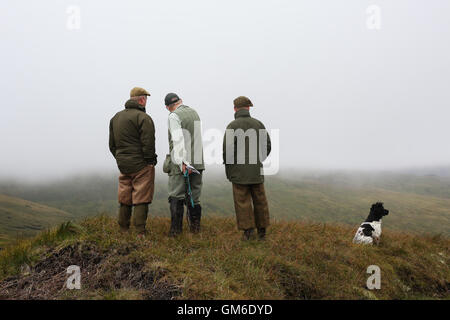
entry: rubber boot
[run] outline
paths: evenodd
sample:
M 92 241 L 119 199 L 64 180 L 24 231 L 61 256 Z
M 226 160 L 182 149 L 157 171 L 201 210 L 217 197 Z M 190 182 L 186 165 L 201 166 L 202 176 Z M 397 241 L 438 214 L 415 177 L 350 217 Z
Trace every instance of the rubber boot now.
M 261 240 L 265 240 L 266 236 L 266 228 L 258 228 L 258 238 Z
M 248 229 L 244 230 L 243 237 L 244 240 L 251 240 L 252 237 L 254 233 L 254 229 L 252 228 L 250 229 Z
M 170 205 L 171 219 L 171 227 L 169 233 L 169 237 L 174 237 L 182 233 L 182 226 L 184 211 L 184 200 L 172 199 L 169 200 Z
M 134 225 L 138 234 L 145 234 L 146 232 L 146 222 L 148 214 L 148 204 L 139 204 L 141 205 L 136 205 L 134 209 Z
M 190 232 L 195 234 L 200 232 L 200 225 L 201 221 L 202 209 L 200 204 L 195 205 L 193 209 L 191 205 L 188 205 L 188 217 L 190 224 Z
M 132 207 L 127 205 L 121 204 L 120 205 L 118 219 L 118 223 L 122 232 L 126 232 L 128 231 L 130 227 L 130 223 L 132 212 Z

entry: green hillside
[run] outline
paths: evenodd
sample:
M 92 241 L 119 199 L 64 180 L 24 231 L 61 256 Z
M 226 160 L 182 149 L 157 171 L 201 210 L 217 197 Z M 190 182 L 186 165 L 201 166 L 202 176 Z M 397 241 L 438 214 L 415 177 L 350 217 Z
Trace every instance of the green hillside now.
M 66 224 L 49 232 L 43 233 L 31 240 L 23 240 L 0 251 L 0 299 L 450 299 L 450 238 L 440 236 L 418 236 L 384 229 L 380 246 L 356 245 L 352 243 L 355 227 L 333 224 L 275 221 L 269 229 L 266 241 L 242 241 L 234 220 L 230 218 L 204 218 L 202 232 L 195 236 L 186 232 L 176 239 L 166 237 L 169 226 L 169 218 L 149 218 L 148 223 L 150 234 L 144 239 L 138 239 L 133 231 L 128 234 L 120 233 L 115 219 L 105 216 L 85 220 L 78 226 Z M 67 279 L 66 268 L 71 265 L 78 265 L 81 269 L 81 290 L 66 290 L 64 284 Z M 367 268 L 371 265 L 378 265 L 381 271 L 381 289 L 369 290 L 366 286 L 368 277 Z
M 333 222 L 345 223 L 354 225 L 359 223 L 367 217 L 371 203 L 379 201 L 384 202 L 386 208 L 390 210 L 390 214 L 384 219 L 384 226 L 391 229 L 409 231 L 421 233 L 439 233 L 450 235 L 450 198 L 444 198 L 429 196 L 408 192 L 402 192 L 379 188 L 370 187 L 360 188 L 349 186 L 340 186 L 311 181 L 295 182 L 269 182 L 267 188 L 272 201 L 271 205 L 274 211 L 279 213 L 281 218 L 300 218 L 310 221 Z
M 266 190 L 272 217 L 294 220 L 349 224 L 353 226 L 357 225 L 367 217 L 371 204 L 378 201 L 384 202 L 386 208 L 390 210 L 390 215 L 384 219 L 384 226 L 389 229 L 419 233 L 442 234 L 450 236 L 450 177 L 420 176 L 411 174 L 381 173 L 304 173 L 292 172 L 266 177 Z M 84 176 L 68 178 L 57 182 L 35 185 L 23 185 L 16 183 L 0 184 L 0 193 L 2 193 L 40 203 L 68 212 L 79 218 L 105 213 L 115 217 L 118 207 L 116 196 L 117 188 L 116 173 L 109 176 Z M 202 199 L 205 215 L 234 216 L 234 209 L 231 186 L 220 173 L 205 171 Z M 167 176 L 158 176 L 156 180 L 155 197 L 150 209 L 150 216 L 169 217 L 167 197 Z
M 42 230 L 61 223 L 74 217 L 70 214 L 61 210 L 37 203 L 13 197 L 0 194 L 0 244 L 8 241 L 15 237 L 32 236 Z

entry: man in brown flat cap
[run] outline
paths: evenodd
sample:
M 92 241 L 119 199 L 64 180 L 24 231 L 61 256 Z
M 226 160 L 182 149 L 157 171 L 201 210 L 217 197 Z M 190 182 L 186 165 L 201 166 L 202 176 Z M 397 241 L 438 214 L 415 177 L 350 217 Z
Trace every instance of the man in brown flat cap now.
M 266 234 L 266 229 L 269 225 L 269 211 L 264 186 L 264 177 L 262 167 L 262 163 L 267 157 L 271 150 L 271 144 L 270 137 L 262 122 L 250 116 L 250 107 L 254 106 L 248 97 L 241 96 L 234 100 L 235 120 L 228 125 L 224 138 L 223 147 L 223 157 L 227 179 L 232 182 L 233 190 L 233 195 L 238 227 L 239 229 L 244 231 L 244 239 L 248 240 L 252 238 L 254 233 L 254 229 L 257 228 L 259 239 L 264 239 Z
M 146 224 L 148 209 L 148 205 L 152 202 L 154 190 L 155 166 L 157 162 L 157 156 L 155 152 L 155 127 L 152 119 L 146 112 L 147 97 L 151 95 L 144 89 L 136 87 L 131 90 L 130 98 L 125 104 L 125 109 L 117 113 L 110 121 L 109 146 L 111 152 L 115 158 L 120 172 L 118 191 L 118 200 L 120 204 L 118 221 L 121 231 L 129 231 L 132 212 L 132 208 L 134 205 L 134 225 L 140 237 L 146 234 Z

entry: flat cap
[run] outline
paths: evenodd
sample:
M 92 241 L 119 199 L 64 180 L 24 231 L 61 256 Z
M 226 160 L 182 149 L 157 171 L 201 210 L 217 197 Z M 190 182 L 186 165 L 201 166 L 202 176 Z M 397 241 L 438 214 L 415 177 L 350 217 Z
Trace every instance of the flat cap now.
M 236 108 L 249 107 L 253 107 L 253 105 L 250 99 L 244 96 L 239 96 L 233 101 L 234 103 L 234 107 Z
M 150 96 L 150 93 L 144 89 L 139 87 L 136 87 L 132 89 L 130 93 L 130 97 L 143 96 Z

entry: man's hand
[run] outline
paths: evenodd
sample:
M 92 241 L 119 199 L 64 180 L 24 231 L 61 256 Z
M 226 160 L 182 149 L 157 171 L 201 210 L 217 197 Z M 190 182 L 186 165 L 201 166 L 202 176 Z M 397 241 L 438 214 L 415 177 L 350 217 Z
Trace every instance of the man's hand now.
M 186 166 L 183 162 L 182 166 L 182 170 L 183 174 L 186 172 Z M 192 175 L 192 171 L 190 168 L 188 171 L 189 176 L 191 173 Z

